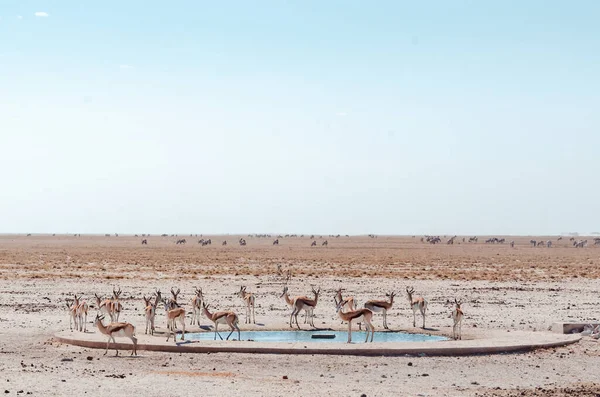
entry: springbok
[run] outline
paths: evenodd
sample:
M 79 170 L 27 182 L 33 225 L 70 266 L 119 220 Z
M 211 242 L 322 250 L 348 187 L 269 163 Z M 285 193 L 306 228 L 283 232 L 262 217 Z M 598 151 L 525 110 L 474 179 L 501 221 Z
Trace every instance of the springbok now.
M 391 309 L 393 304 L 394 297 L 396 293 L 395 292 L 391 292 L 385 295 L 390 298 L 390 301 L 384 300 L 373 300 L 367 301 L 364 305 L 365 308 L 370 310 L 373 312 L 382 312 L 383 316 L 383 325 L 384 329 L 389 329 L 387 322 L 387 311 Z
M 425 321 L 427 305 L 427 301 L 423 297 L 419 296 L 413 296 L 414 288 L 407 287 L 406 290 L 408 297 L 409 302 L 411 306 L 413 313 L 413 327 L 416 327 L 416 313 L 418 309 L 421 313 L 423 318 L 423 328 L 425 328 Z
M 374 332 L 374 327 L 371 321 L 373 314 L 371 310 L 365 308 L 361 309 L 344 312 L 341 310 L 343 306 L 347 304 L 347 301 L 342 300 L 339 302 L 337 302 L 336 311 L 340 319 L 348 322 L 348 338 L 347 343 L 351 343 L 352 337 L 352 321 L 363 322 L 365 323 L 366 331 L 367 329 L 365 343 L 367 343 L 369 338 L 369 333 L 371 334 L 371 338 L 370 342 L 373 342 Z
M 255 295 L 252 293 L 246 292 L 246 287 L 243 285 L 237 293 L 237 294 L 243 301 L 246 307 L 246 323 L 250 323 L 252 318 L 252 323 L 256 324 L 255 323 Z
M 125 322 L 121 322 L 111 323 L 105 326 L 102 322 L 104 316 L 97 315 L 95 320 L 94 325 L 98 327 L 99 331 L 103 334 L 109 337 L 104 355 L 106 355 L 108 351 L 109 346 L 111 339 L 116 346 L 115 337 L 127 337 L 132 340 L 133 346 L 133 350 L 131 355 L 137 355 L 137 339 L 135 336 L 135 328 L 132 324 Z M 118 350 L 115 345 L 116 355 L 118 357 Z
M 163 298 L 162 300 L 165 310 L 167 317 L 167 327 L 168 331 L 167 343 L 169 340 L 172 333 L 175 341 L 176 341 L 176 331 L 175 324 L 178 320 L 182 327 L 181 341 L 186 340 L 184 339 L 185 333 L 185 316 L 186 312 L 184 308 L 179 307 L 170 309 L 170 302 Z
M 453 339 L 462 339 L 462 321 L 464 314 L 461 308 L 462 302 L 455 299 L 455 308 L 452 312 L 453 326 Z M 458 334 L 457 332 L 458 329 Z
M 80 332 L 87 332 L 87 323 L 88 305 L 85 301 L 81 300 L 81 296 L 78 297 L 74 294 L 74 305 L 76 305 L 76 313 L 78 321 L 79 329 Z
M 318 302 L 319 292 L 320 294 L 320 288 L 316 291 L 313 286 L 312 291 L 314 295 L 314 299 L 308 299 L 304 297 L 296 298 L 294 301 L 293 308 L 292 312 L 290 316 L 290 327 L 292 327 L 292 319 L 295 319 L 296 324 L 299 330 L 300 328 L 297 319 L 298 314 L 303 310 L 307 311 L 307 307 L 312 313 Z M 310 320 L 310 325 L 314 328 L 314 315 L 311 315 Z
M 145 334 L 148 334 L 148 330 L 150 330 L 150 334 L 153 335 L 155 328 L 154 323 L 156 311 L 156 304 L 151 301 L 152 297 L 147 298 L 143 295 L 143 299 L 145 303 L 144 309 L 146 322 Z
M 237 315 L 232 311 L 228 311 L 214 312 L 212 313 L 208 310 L 210 306 L 203 302 L 203 311 L 206 317 L 212 321 L 213 321 L 215 328 L 215 335 L 214 339 L 215 341 L 218 334 L 221 340 L 223 339 L 218 331 L 218 324 L 227 324 L 231 329 L 231 333 L 227 336 L 226 340 L 229 340 L 229 338 L 236 329 L 238 333 L 238 340 L 241 340 L 240 334 L 240 330 L 238 326 L 239 319 Z
M 311 244 L 311 247 L 316 247 L 317 246 L 317 242 L 315 241 L 314 240 Z
M 107 314 L 112 322 L 115 321 L 114 318 L 114 302 L 110 299 L 106 299 L 102 300 L 101 296 L 95 293 L 94 295 L 95 295 L 98 311 L 101 315 Z
M 354 297 L 349 297 L 343 298 L 342 295 L 342 288 L 338 288 L 335 295 L 334 299 L 337 305 L 340 301 L 344 301 L 348 308 L 348 310 L 352 311 L 356 310 L 355 308 L 355 304 Z
M 171 289 L 172 298 L 170 298 L 168 304 L 169 302 L 170 309 L 174 309 L 175 308 L 180 307 L 180 306 L 177 301 L 179 293 L 180 293 L 180 288 L 177 289 L 177 291 L 173 291 L 175 290 L 172 288 Z
M 310 299 L 306 296 L 297 296 L 293 298 L 293 299 L 289 297 L 288 291 L 288 287 L 286 286 L 285 286 L 281 295 L 280 294 L 280 298 L 284 298 L 285 301 L 293 310 L 295 301 L 300 298 L 305 299 Z M 305 310 L 304 323 L 305 324 L 307 323 L 309 315 L 311 317 L 313 316 L 313 312 L 311 307 L 305 307 L 304 310 Z
M 77 318 L 78 320 L 77 313 L 77 307 L 74 302 L 74 300 L 66 298 L 66 304 L 68 309 L 70 322 L 70 330 L 73 331 L 73 322 L 75 326 L 76 331 L 78 329 Z
M 190 325 L 194 325 L 195 324 L 200 325 L 200 317 L 202 310 L 202 305 L 203 297 L 202 288 L 194 287 L 195 291 L 195 295 L 192 299 L 192 317 Z
M 119 301 L 122 292 L 120 288 L 117 292 L 113 287 L 113 311 L 114 321 L 118 322 L 119 321 L 119 317 L 122 310 L 122 305 Z

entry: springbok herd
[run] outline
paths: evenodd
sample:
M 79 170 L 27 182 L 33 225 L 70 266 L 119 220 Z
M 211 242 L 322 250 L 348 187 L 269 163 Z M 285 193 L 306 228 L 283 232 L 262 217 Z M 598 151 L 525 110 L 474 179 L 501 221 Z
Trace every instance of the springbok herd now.
M 352 339 L 352 322 L 358 323 L 361 330 L 364 322 L 367 332 L 365 342 L 373 341 L 375 329 L 372 320 L 375 313 L 382 313 L 383 328 L 388 329 L 387 314 L 393 305 L 396 292 L 390 292 L 385 300 L 370 300 L 364 303 L 363 308 L 357 308 L 354 297 L 342 297 L 342 288 L 338 288 L 334 297 L 336 313 L 343 322 L 348 322 L 348 344 Z M 180 289 L 171 288 L 169 298 L 163 297 L 161 291 L 157 289 L 148 297 L 143 296 L 145 319 L 145 334 L 154 334 L 156 313 L 159 306 L 164 307 L 168 343 L 172 334 L 175 341 L 179 323 L 181 330 L 181 341 L 185 340 L 185 330 L 187 311 L 178 300 Z M 110 342 L 115 342 L 115 337 L 127 337 L 133 342 L 132 355 L 137 355 L 137 339 L 135 335 L 135 326 L 128 322 L 120 322 L 119 318 L 124 306 L 120 303 L 121 289 L 113 289 L 112 297 L 105 299 L 95 293 L 97 314 L 93 323 L 100 332 L 108 337 L 105 354 L 107 354 Z M 200 325 L 201 313 L 214 324 L 214 338 L 223 339 L 218 330 L 219 324 L 225 324 L 231 329 L 226 340 L 236 331 L 240 341 L 239 316 L 231 310 L 220 311 L 210 310 L 210 306 L 206 301 L 201 288 L 195 288 L 191 303 L 191 314 L 190 325 Z M 320 289 L 312 288 L 313 298 L 302 296 L 291 297 L 288 292 L 287 280 L 280 296 L 291 309 L 289 325 L 292 329 L 294 323 L 299 330 L 298 315 L 304 310 L 304 323 L 314 327 L 314 311 L 319 301 Z M 86 332 L 87 315 L 90 307 L 80 295 L 73 295 L 73 299 L 66 299 L 69 316 L 70 329 Z M 406 287 L 407 298 L 413 313 L 413 327 L 416 326 L 417 311 L 422 315 L 422 327 L 425 328 L 427 300 L 421 296 L 415 295 L 414 288 Z M 245 323 L 256 323 L 254 309 L 255 311 L 256 294 L 247 291 L 244 285 L 235 294 L 241 298 L 246 308 Z M 461 308 L 461 302 L 455 299 L 455 306 L 451 314 L 453 321 L 453 339 L 461 339 L 461 325 L 464 314 Z M 103 323 L 106 316 L 111 320 L 107 325 Z

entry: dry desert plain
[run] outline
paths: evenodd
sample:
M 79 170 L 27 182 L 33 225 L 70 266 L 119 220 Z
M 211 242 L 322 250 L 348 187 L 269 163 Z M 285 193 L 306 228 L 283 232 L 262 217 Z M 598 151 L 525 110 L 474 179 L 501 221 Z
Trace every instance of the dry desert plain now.
M 460 236 L 454 245 L 421 243 L 420 237 L 315 237 L 319 246 L 311 247 L 309 237 L 281 238 L 279 247 L 271 245 L 274 238 L 245 237 L 247 246 L 236 244 L 240 236 L 210 236 L 214 244 L 206 247 L 196 243 L 199 237 L 179 236 L 188 240 L 186 245 L 175 245 L 176 237 L 147 236 L 148 245 L 141 245 L 142 237 L 127 236 L 1 235 L 0 244 L 0 392 L 9 395 L 110 395 L 128 393 L 150 396 L 225 395 L 270 396 L 298 395 L 359 396 L 409 395 L 416 396 L 600 396 L 600 344 L 589 337 L 566 347 L 537 350 L 523 353 L 456 357 L 379 357 L 241 354 L 237 353 L 187 354 L 140 351 L 138 357 L 103 355 L 103 351 L 62 344 L 53 339 L 54 333 L 70 328 L 64 299 L 75 293 L 82 294 L 92 306 L 87 325 L 89 332 L 98 332 L 91 323 L 95 315 L 94 292 L 107 296 L 115 286 L 121 288 L 124 310 L 120 319 L 135 324 L 138 334 L 145 332 L 142 296 L 151 294 L 158 287 L 164 292 L 175 286 L 182 289 L 180 302 L 189 303 L 195 286 L 203 288 L 205 297 L 215 308 L 235 310 L 241 317 L 242 339 L 244 329 L 286 329 L 290 311 L 280 296 L 285 280 L 277 274 L 277 264 L 294 274 L 288 286 L 292 295 L 310 295 L 312 285 L 322 287 L 321 299 L 315 311 L 315 326 L 322 328 L 346 329 L 336 316 L 332 297 L 339 286 L 360 302 L 383 297 L 388 291 L 401 291 L 387 317 L 391 330 L 412 330 L 412 316 L 404 290 L 409 285 L 429 300 L 427 326 L 450 333 L 452 305 L 448 301 L 458 297 L 464 301 L 463 332 L 466 338 L 485 337 L 486 330 L 546 332 L 553 321 L 594 322 L 600 319 L 600 247 L 573 248 L 567 237 L 559 242 L 556 237 L 534 237 L 555 242 L 552 248 L 531 248 L 528 237 L 508 237 L 516 242 L 514 249 L 506 244 L 464 243 Z M 243 301 L 233 294 L 243 285 L 256 294 L 256 325 L 245 325 Z M 157 311 L 157 337 L 164 338 L 165 321 L 164 311 Z M 374 323 L 378 332 L 382 332 L 381 315 L 376 313 Z M 319 245 L 325 238 L 330 244 L 326 247 Z M 210 325 L 204 317 L 201 324 Z

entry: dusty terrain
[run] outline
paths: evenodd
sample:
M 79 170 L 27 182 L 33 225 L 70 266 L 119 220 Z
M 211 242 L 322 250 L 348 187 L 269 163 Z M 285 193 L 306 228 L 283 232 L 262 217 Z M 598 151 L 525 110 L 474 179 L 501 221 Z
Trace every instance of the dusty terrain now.
M 277 274 L 277 264 L 285 271 L 291 268 L 290 294 L 309 295 L 313 285 L 323 288 L 314 325 L 324 328 L 344 328 L 335 316 L 332 297 L 336 288 L 342 286 L 360 302 L 383 297 L 387 291 L 401 291 L 387 320 L 393 330 L 412 329 L 412 316 L 404 291 L 409 284 L 430 301 L 426 326 L 447 331 L 451 324 L 449 299 L 462 298 L 466 315 L 463 326 L 466 337 L 483 335 L 487 329 L 546 331 L 552 321 L 599 321 L 600 249 L 591 245 L 582 249 L 573 248 L 567 238 L 559 242 L 555 237 L 534 237 L 554 241 L 554 248 L 531 248 L 528 237 L 514 238 L 516 246 L 500 245 L 463 243 L 460 237 L 453 246 L 422 243 L 418 237 L 315 237 L 319 246 L 311 248 L 309 236 L 280 239 L 280 246 L 272 246 L 273 238 L 244 237 L 248 244 L 243 248 L 236 243 L 240 236 L 211 236 L 212 246 L 197 245 L 198 237 L 147 237 L 149 245 L 141 245 L 142 236 L 0 236 L 0 391 L 7 391 L 9 395 L 80 395 L 90 393 L 102 395 L 128 390 L 150 396 L 246 394 L 260 396 L 306 395 L 515 396 L 600 396 L 600 343 L 589 338 L 568 347 L 517 354 L 464 357 L 373 357 L 293 356 L 232 354 L 184 355 L 141 351 L 138 358 L 103 356 L 103 352 L 61 344 L 51 339 L 54 332 L 69 329 L 69 320 L 64 301 L 71 293 L 82 293 L 91 305 L 94 292 L 107 296 L 115 286 L 122 288 L 124 311 L 120 319 L 131 322 L 143 333 L 142 295 L 177 286 L 183 291 L 180 300 L 188 305 L 195 285 L 203 288 L 206 298 L 214 307 L 232 309 L 242 316 L 242 329 L 273 329 L 286 327 L 289 311 L 280 296 L 285 280 Z M 257 294 L 256 325 L 243 325 L 244 311 L 241 300 L 234 294 L 242 284 Z M 164 314 L 161 310 L 157 316 L 158 332 L 164 332 Z M 96 312 L 93 307 L 88 318 L 88 332 L 97 332 L 91 324 Z M 374 325 L 381 331 L 381 315 L 376 315 Z M 175 245 L 176 238 L 186 238 L 186 245 Z M 319 244 L 327 238 L 329 246 Z

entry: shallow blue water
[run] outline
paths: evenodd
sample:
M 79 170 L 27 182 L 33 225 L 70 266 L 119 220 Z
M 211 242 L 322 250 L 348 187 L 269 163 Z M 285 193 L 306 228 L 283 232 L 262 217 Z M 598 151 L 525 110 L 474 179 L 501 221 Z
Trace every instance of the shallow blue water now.
M 241 340 L 253 340 L 259 342 L 313 342 L 324 343 L 347 342 L 347 331 L 241 331 Z M 448 338 L 441 336 L 434 336 L 422 334 L 411 334 L 399 332 L 375 332 L 373 342 L 428 342 L 448 340 Z M 193 340 L 214 340 L 214 330 L 200 333 L 186 334 L 186 339 Z M 352 331 L 352 342 L 364 342 L 366 336 L 365 332 Z M 320 334 L 335 335 L 335 339 L 312 339 L 313 334 Z M 218 331 L 225 340 L 230 331 Z M 237 331 L 231 335 L 230 339 L 234 338 L 237 339 Z M 216 340 L 220 340 L 218 336 Z

